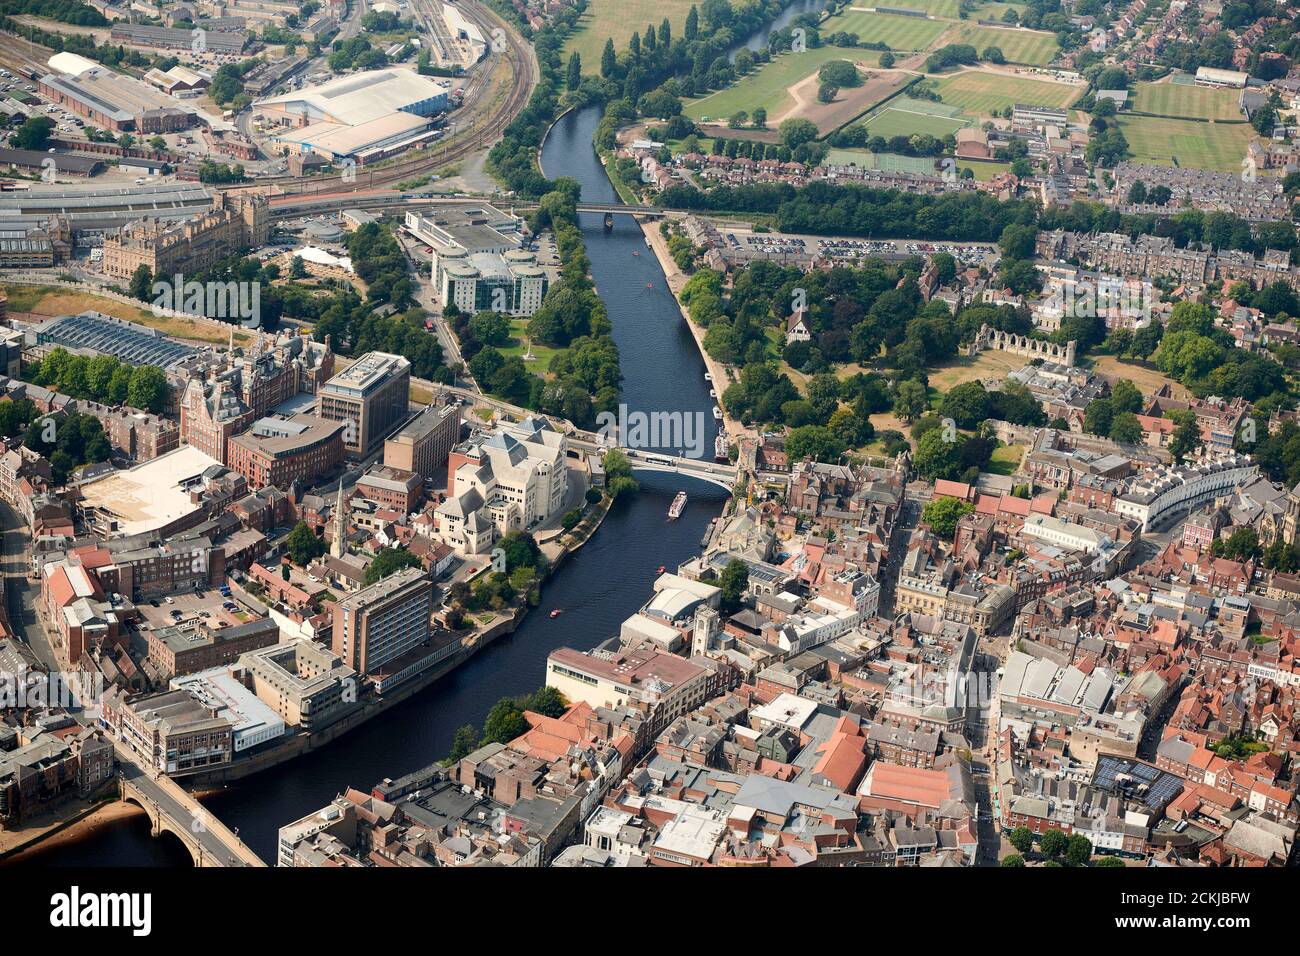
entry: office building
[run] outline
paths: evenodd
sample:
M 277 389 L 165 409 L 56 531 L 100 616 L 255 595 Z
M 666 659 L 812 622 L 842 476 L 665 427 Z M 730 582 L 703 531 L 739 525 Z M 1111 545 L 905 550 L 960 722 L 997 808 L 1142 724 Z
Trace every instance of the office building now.
M 335 606 L 331 649 L 346 665 L 362 675 L 370 674 L 429 641 L 431 632 L 434 586 L 421 569 L 405 569 L 346 597 Z
M 344 445 L 349 456 L 362 457 L 369 455 L 408 414 L 410 385 L 410 362 L 402 356 L 370 351 L 324 384 L 318 392 L 317 415 L 322 419 L 344 423 Z
M 434 404 L 425 409 L 384 442 L 384 464 L 389 467 L 414 473 L 427 480 L 446 465 L 451 451 L 459 439 L 460 427 L 460 405 Z

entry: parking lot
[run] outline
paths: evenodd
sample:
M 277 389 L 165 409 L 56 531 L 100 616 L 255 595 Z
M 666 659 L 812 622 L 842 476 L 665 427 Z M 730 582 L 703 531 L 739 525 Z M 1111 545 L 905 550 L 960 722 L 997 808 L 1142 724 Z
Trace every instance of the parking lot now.
M 220 590 L 213 588 L 197 594 L 193 591 L 183 591 L 137 604 L 141 617 L 140 630 L 145 631 L 199 622 L 213 629 L 241 624 L 252 618 L 246 611 L 241 611 L 232 599 L 223 595 Z

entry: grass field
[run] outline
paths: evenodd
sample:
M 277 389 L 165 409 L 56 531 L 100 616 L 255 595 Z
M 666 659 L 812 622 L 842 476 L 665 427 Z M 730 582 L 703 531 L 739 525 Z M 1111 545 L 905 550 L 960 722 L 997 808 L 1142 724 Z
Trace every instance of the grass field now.
M 1224 120 L 1244 118 L 1239 105 L 1239 93 L 1232 90 L 1213 89 L 1191 85 L 1165 82 L 1161 83 L 1136 83 L 1128 106 L 1133 111 L 1158 114 L 1162 116 L 1178 116 L 1192 118 Z
M 517 356 L 522 357 L 526 350 L 527 327 L 529 320 L 525 318 L 511 319 L 510 323 L 512 338 L 511 344 L 498 350 L 507 358 Z M 533 344 L 531 350 L 535 360 L 525 362 L 529 371 L 542 376 L 547 374 L 551 361 L 560 350 L 539 344 Z
M 913 157 L 889 153 L 874 153 L 868 150 L 852 149 L 833 149 L 828 152 L 824 165 L 855 165 L 861 168 L 933 174 L 936 160 L 932 157 Z
M 1254 131 L 1248 124 L 1226 124 L 1121 115 L 1119 124 L 1129 144 L 1132 160 L 1137 162 L 1221 171 L 1239 170 Z
M 842 59 L 871 66 L 877 64 L 880 54 L 874 51 L 848 50 L 836 47 L 821 47 L 801 53 L 787 53 L 777 57 L 729 87 L 685 104 L 684 111 L 687 116 L 698 121 L 707 117 L 712 120 L 726 119 L 742 110 L 751 114 L 755 108 L 765 108 L 771 121 L 794 104 L 788 88 L 814 74 L 829 60 Z
M 1082 95 L 1084 88 L 1065 84 L 978 71 L 971 71 L 941 79 L 936 88 L 944 104 L 955 107 L 964 113 L 985 117 L 1016 103 L 1055 107 L 1067 107 Z
M 944 38 L 944 43 L 960 43 L 973 45 L 981 55 L 987 47 L 994 46 L 1000 48 L 1008 62 L 1041 65 L 1051 62 L 1060 47 L 1052 33 L 982 27 L 967 21 L 956 25 Z
M 566 41 L 562 56 L 566 63 L 570 53 L 576 50 L 580 56 L 584 74 L 595 75 L 599 73 L 601 55 L 606 39 L 613 39 L 616 53 L 624 52 L 633 32 L 643 33 L 647 26 L 653 24 L 656 30 L 665 16 L 669 19 L 674 40 L 682 36 L 686 17 L 695 0 L 590 0 L 586 12 L 579 21 L 579 29 Z
M 1005 476 L 1011 476 L 1019 469 L 1025 450 L 1024 446 L 999 444 L 994 450 L 987 468 L 989 473 Z
M 993 179 L 997 175 L 1010 169 L 1011 164 L 1004 162 L 958 160 L 958 170 L 971 169 L 975 180 L 979 182 L 987 182 Z
M 885 109 L 871 116 L 865 124 L 870 134 L 889 137 L 919 133 L 942 137 L 969 124 L 969 120 L 958 113 L 956 107 L 903 97 L 899 97 L 888 104 Z
M 959 16 L 960 0 L 878 0 L 862 0 L 852 5 L 867 7 L 881 7 L 901 9 L 924 10 L 932 16 L 957 20 Z
M 973 357 L 962 356 L 931 370 L 929 374 L 929 382 L 932 389 L 939 394 L 943 394 L 960 384 L 977 379 L 1003 379 L 1008 372 L 1024 367 L 1030 361 L 1027 357 L 990 350 L 981 352 Z
M 1128 379 L 1146 396 L 1152 395 L 1164 385 L 1172 386 L 1174 397 L 1185 400 L 1191 395 L 1184 387 L 1152 367 L 1147 367 L 1128 360 L 1121 360 L 1112 355 L 1098 355 L 1092 368 L 1098 373 L 1111 377 Z
M 820 31 L 823 35 L 841 30 L 858 34 L 861 40 L 886 43 L 892 51 L 919 51 L 928 49 L 932 44 L 949 26 L 948 22 L 928 20 L 912 17 L 862 12 L 851 10 L 826 21 L 821 25 Z
M 155 315 L 152 309 L 128 305 L 90 293 L 78 292 L 51 286 L 3 285 L 9 312 L 26 312 L 50 316 L 76 315 L 89 309 L 155 329 L 169 336 L 195 342 L 224 345 L 228 342 L 229 334 L 189 320 Z M 254 337 L 248 333 L 237 330 L 234 336 L 236 343 L 251 343 Z

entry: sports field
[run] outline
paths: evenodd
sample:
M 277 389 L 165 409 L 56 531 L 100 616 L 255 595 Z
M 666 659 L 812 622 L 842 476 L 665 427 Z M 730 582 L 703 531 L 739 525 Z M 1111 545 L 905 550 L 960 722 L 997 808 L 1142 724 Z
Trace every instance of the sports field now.
M 587 9 L 579 21 L 579 29 L 567 40 L 563 52 L 565 63 L 573 50 L 579 53 L 584 74 L 595 75 L 599 73 L 601 55 L 607 38 L 613 38 L 616 53 L 624 52 L 633 32 L 643 33 L 647 26 L 653 24 L 656 30 L 665 17 L 669 18 L 673 40 L 682 37 L 686 17 L 695 0 L 589 0 Z
M 1004 108 L 1018 103 L 1055 107 L 1067 107 L 1083 94 L 1085 87 L 979 71 L 970 71 L 941 79 L 936 88 L 944 103 L 972 115 L 987 117 Z
M 890 153 L 874 153 L 868 150 L 852 149 L 831 149 L 823 162 L 824 165 L 853 165 L 866 169 L 913 172 L 924 174 L 934 174 L 936 161 L 934 157 L 914 157 Z
M 1054 35 L 1050 33 L 1014 29 L 1002 29 L 994 27 L 982 27 L 969 22 L 954 24 L 952 29 L 943 39 L 944 44 L 970 44 L 981 54 L 985 49 L 992 46 L 1000 48 L 1008 62 L 1041 65 L 1049 63 L 1057 54 L 1059 46 Z
M 731 86 L 684 104 L 684 113 L 697 122 L 707 118 L 711 121 L 724 120 L 742 110 L 751 114 L 757 108 L 766 109 L 770 121 L 774 121 L 785 110 L 795 103 L 788 89 L 816 72 L 829 60 L 842 59 L 868 66 L 875 65 L 881 56 L 878 52 L 832 47 L 820 47 L 801 53 L 787 53 L 780 55 Z
M 918 133 L 941 137 L 969 125 L 969 120 L 958 112 L 956 108 L 944 104 L 904 97 L 900 97 L 892 101 L 882 110 L 872 115 L 865 124 L 871 135 L 884 137 L 907 136 Z
M 979 161 L 959 159 L 957 161 L 959 171 L 969 168 L 972 172 L 975 180 L 979 182 L 989 182 L 996 176 L 1010 169 L 1011 163 L 990 161 Z
M 922 10 L 935 17 L 953 19 L 959 19 L 960 0 L 860 0 L 850 5 L 866 8 L 888 8 Z
M 871 13 L 851 9 L 826 21 L 820 27 L 821 35 L 841 31 L 857 33 L 861 41 L 879 42 L 888 45 L 891 50 L 902 51 L 925 51 L 951 25 L 945 21 L 937 21 L 905 16 Z
M 1247 146 L 1255 133 L 1247 123 L 1228 124 L 1121 115 L 1119 124 L 1129 144 L 1132 160 L 1137 162 L 1221 171 L 1240 171 Z
M 1129 110 L 1166 116 L 1222 120 L 1245 119 L 1239 104 L 1239 93 L 1233 90 L 1208 88 L 1187 84 L 1161 83 L 1136 83 L 1129 104 Z

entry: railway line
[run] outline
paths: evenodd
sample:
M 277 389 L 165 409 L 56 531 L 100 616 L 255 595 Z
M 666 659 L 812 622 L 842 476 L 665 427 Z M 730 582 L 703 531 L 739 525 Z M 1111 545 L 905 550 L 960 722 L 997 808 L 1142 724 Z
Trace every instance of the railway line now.
M 461 0 L 462 15 L 480 28 L 489 41 L 489 53 L 467 80 L 460 115 L 474 115 L 473 120 L 446 139 L 395 162 L 370 169 L 360 168 L 353 171 L 354 182 L 344 184 L 339 174 L 321 176 L 268 178 L 228 189 L 265 191 L 274 196 L 366 191 L 423 175 L 470 155 L 494 141 L 525 107 L 536 81 L 537 69 L 531 50 L 517 33 L 504 27 L 486 8 L 469 0 Z M 493 89 L 490 79 L 502 58 L 510 66 L 511 82 L 504 101 L 498 110 L 477 102 Z M 414 14 L 424 22 L 423 0 L 413 0 Z M 500 40 L 505 49 L 497 49 L 493 40 Z

